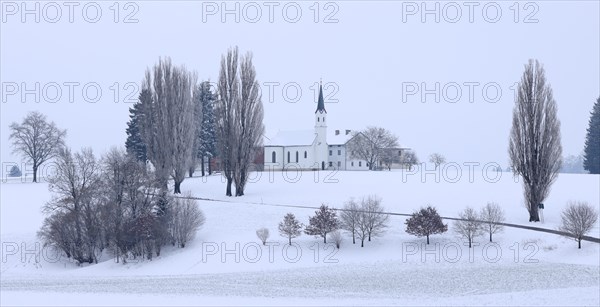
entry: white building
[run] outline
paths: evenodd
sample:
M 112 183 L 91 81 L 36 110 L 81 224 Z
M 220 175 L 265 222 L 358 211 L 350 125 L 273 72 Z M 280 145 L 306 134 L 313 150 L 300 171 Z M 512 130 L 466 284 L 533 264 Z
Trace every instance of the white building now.
M 336 130 L 328 135 L 327 124 L 327 112 L 325 109 L 322 91 L 322 87 L 320 85 L 318 103 L 315 113 L 315 122 L 313 130 L 293 131 L 279 131 L 276 136 L 270 139 L 265 138 L 264 155 L 264 165 L 266 170 L 301 169 L 323 170 L 327 169 L 332 170 L 368 170 L 367 163 L 362 160 L 352 159 L 350 153 L 345 149 L 348 142 L 352 137 L 351 130 Z

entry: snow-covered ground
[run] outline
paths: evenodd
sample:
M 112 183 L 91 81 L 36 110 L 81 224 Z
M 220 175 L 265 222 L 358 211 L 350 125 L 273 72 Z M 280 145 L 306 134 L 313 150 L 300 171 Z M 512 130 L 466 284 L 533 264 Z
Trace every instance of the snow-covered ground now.
M 431 244 L 405 233 L 404 216 L 391 216 L 389 229 L 383 237 L 374 238 L 362 248 L 347 236 L 339 250 L 317 238 L 303 235 L 291 246 L 277 232 L 277 225 L 289 211 L 305 224 L 315 210 L 301 207 L 316 207 L 323 203 L 340 208 L 347 199 L 375 194 L 382 198 L 387 212 L 409 213 L 427 204 L 435 205 L 442 216 L 454 217 L 467 205 L 478 209 L 489 201 L 497 202 L 505 209 L 507 222 L 529 225 L 527 213 L 523 205 L 521 185 L 509 173 L 483 172 L 479 167 L 471 172 L 463 165 L 460 175 L 451 167 L 440 168 L 437 181 L 433 173 L 397 171 L 387 172 L 256 172 L 243 197 L 233 198 L 223 196 L 225 187 L 220 176 L 186 179 L 181 188 L 195 196 L 213 200 L 197 202 L 206 215 L 207 221 L 194 240 L 185 249 L 167 248 L 160 257 L 149 261 L 118 263 L 108 258 L 100 264 L 79 267 L 40 243 L 35 235 L 44 217 L 40 207 L 50 198 L 46 183 L 1 183 L 1 304 L 6 305 L 122 305 L 127 304 L 152 305 L 512 305 L 600 305 L 600 244 L 585 241 L 580 251 L 573 240 L 546 233 L 510 228 L 495 236 L 495 243 L 488 243 L 486 236 L 478 238 L 476 247 L 470 249 L 452 232 L 452 221 L 446 234 L 431 236 Z M 560 212 L 568 200 L 582 200 L 600 208 L 600 175 L 560 174 L 545 205 L 544 222 L 534 226 L 557 229 L 560 219 Z M 266 246 L 261 245 L 254 232 L 262 227 L 270 228 L 271 236 Z M 590 236 L 600 237 L 600 228 L 597 224 Z

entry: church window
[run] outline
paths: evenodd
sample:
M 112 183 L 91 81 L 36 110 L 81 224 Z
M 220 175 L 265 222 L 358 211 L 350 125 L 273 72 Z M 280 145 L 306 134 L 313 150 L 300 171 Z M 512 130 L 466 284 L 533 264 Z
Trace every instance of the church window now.
M 317 117 L 317 121 L 320 122 L 320 117 Z
M 341 155 L 341 150 L 338 149 L 338 155 Z
M 304 153 L 304 157 L 306 160 L 307 156 L 307 151 L 305 151 Z
M 272 163 L 276 163 L 276 153 L 274 150 L 272 153 L 272 160 L 271 158 L 272 162 Z
M 296 162 L 297 164 L 299 161 L 299 153 L 297 150 L 295 154 Z
M 354 162 L 352 160 L 351 164 L 352 168 L 354 166 Z
M 341 161 L 338 161 L 337 165 L 338 163 L 338 167 L 341 167 Z
M 332 150 L 329 150 L 329 156 L 332 156 Z
M 329 167 L 332 167 L 333 166 L 333 162 L 330 161 L 329 163 Z
M 325 122 L 325 116 L 323 119 L 323 122 Z
M 359 167 L 363 166 L 362 165 L 362 161 L 359 161 Z

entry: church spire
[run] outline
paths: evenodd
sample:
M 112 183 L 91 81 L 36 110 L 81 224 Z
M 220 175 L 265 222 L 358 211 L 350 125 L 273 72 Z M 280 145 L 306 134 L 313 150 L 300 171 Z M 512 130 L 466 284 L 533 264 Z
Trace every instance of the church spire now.
M 316 109 L 315 113 L 319 112 L 322 113 L 327 113 L 324 106 L 324 102 L 322 90 L 322 80 L 319 85 L 319 93 L 317 109 Z

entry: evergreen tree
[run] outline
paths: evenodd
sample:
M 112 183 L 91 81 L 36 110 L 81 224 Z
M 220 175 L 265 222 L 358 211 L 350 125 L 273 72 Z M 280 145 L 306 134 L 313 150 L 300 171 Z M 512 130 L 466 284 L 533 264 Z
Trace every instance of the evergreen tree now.
M 210 159 L 216 155 L 216 140 L 215 117 L 213 106 L 217 96 L 211 91 L 210 84 L 207 80 L 200 84 L 197 97 L 201 106 L 202 111 L 197 113 L 201 116 L 200 121 L 200 127 L 198 135 L 199 141 L 197 151 L 197 156 L 201 162 L 201 168 L 202 176 L 206 175 L 205 174 L 204 162 L 206 158 Z M 210 163 L 208 173 L 211 174 Z
M 129 109 L 130 115 L 130 119 L 127 125 L 126 131 L 127 135 L 126 143 L 125 144 L 127 152 L 133 155 L 137 160 L 145 163 L 147 160 L 146 144 L 144 142 L 142 138 L 141 132 L 142 118 L 145 115 L 142 111 L 142 104 L 141 102 L 145 99 L 150 99 L 150 92 L 147 90 L 142 90 L 139 97 L 140 102 L 136 103 Z
M 600 98 L 598 98 L 593 108 L 589 122 L 589 126 L 587 130 L 584 152 L 584 169 L 589 171 L 590 174 L 600 174 Z
M 19 177 L 23 174 L 22 173 L 20 169 L 17 165 L 13 165 L 9 172 L 8 176 L 11 177 Z
M 324 238 L 324 243 L 327 243 L 326 240 L 327 233 L 337 230 L 339 228 L 339 224 L 336 216 L 336 212 L 332 209 L 328 208 L 326 205 L 322 205 L 319 210 L 315 211 L 315 215 L 309 218 L 309 225 L 305 229 L 305 234 L 310 235 L 319 236 Z

